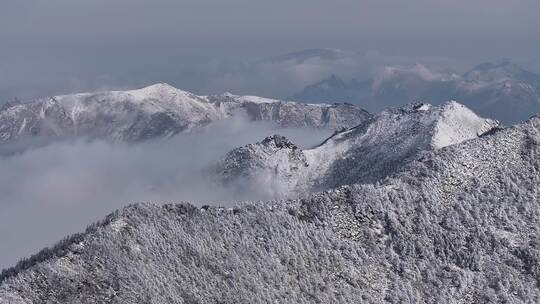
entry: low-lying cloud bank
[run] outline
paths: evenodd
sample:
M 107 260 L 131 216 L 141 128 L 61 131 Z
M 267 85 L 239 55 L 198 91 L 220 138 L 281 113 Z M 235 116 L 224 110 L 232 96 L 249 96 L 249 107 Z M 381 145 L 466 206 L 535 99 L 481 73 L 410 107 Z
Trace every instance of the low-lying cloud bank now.
M 235 117 L 212 125 L 202 130 L 188 134 L 182 134 L 170 139 L 161 139 L 132 145 L 99 141 L 81 140 L 54 142 L 13 154 L 11 146 L 10 155 L 0 155 L 0 268 L 4 268 L 14 264 L 19 259 L 55 242 L 67 234 L 80 231 L 91 222 L 99 219 L 109 212 L 133 202 L 170 202 L 189 201 L 199 205 L 206 204 L 222 204 L 233 201 L 269 199 L 269 193 L 260 184 L 260 190 L 247 193 L 238 192 L 238 188 L 226 188 L 215 184 L 207 173 L 207 168 L 225 155 L 232 148 L 257 141 L 274 133 L 285 135 L 301 146 L 308 147 L 321 142 L 331 132 L 321 130 L 281 129 L 272 124 L 261 122 L 249 122 L 245 117 Z

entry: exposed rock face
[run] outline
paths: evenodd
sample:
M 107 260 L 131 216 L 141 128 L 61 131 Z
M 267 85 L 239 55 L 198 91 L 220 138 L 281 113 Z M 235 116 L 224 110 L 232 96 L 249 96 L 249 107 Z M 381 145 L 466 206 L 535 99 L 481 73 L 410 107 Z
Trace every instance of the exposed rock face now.
M 175 88 L 166 84 L 157 84 L 139 90 L 76 94 L 52 97 L 25 104 L 11 105 L 0 110 L 0 144 L 26 138 L 41 136 L 60 138 L 79 136 L 86 136 L 111 140 L 133 142 L 157 137 L 168 136 L 194 129 L 233 115 L 239 111 L 245 111 L 250 119 L 272 121 L 284 127 L 304 127 L 336 129 L 342 127 L 351 127 L 369 118 L 371 115 L 365 111 L 350 105 L 340 104 L 329 105 L 323 104 L 306 104 L 268 99 L 250 96 L 237 96 L 228 94 L 212 96 L 198 96 Z
M 111 215 L 102 222 L 21 264 L 0 277 L 0 303 L 260 303 L 537 303 L 540 298 L 540 243 L 537 238 L 540 233 L 540 117 L 533 117 L 526 123 L 424 153 L 392 177 L 375 184 L 350 185 L 311 195 L 305 199 L 248 204 L 230 209 L 215 207 L 197 208 L 187 204 L 157 206 L 148 204 L 134 205 Z M 275 137 L 264 141 L 268 150 L 295 147 L 281 138 Z M 389 119 L 405 122 L 399 113 L 413 109 L 386 113 Z M 407 120 L 409 126 L 418 126 L 422 116 L 409 113 L 406 117 L 416 117 L 416 123 Z M 334 139 L 346 140 L 351 133 L 344 133 Z M 421 139 L 422 144 L 433 147 L 430 140 Z M 362 134 L 368 134 L 370 127 L 364 127 Z

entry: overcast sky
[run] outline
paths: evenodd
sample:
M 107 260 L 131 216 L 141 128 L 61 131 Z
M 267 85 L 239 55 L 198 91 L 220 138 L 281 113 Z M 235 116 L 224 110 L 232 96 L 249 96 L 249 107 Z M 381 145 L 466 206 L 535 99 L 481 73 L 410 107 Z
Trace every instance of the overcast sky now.
M 335 48 L 361 52 L 374 51 L 387 56 L 411 57 L 419 61 L 423 58 L 443 58 L 454 60 L 459 69 L 480 62 L 508 57 L 532 69 L 540 69 L 540 17 L 540 0 L 333 0 L 258 1 L 251 0 L 1 0 L 0 5 L 0 100 L 13 96 L 28 97 L 106 88 L 132 87 L 159 81 L 169 82 L 178 87 L 202 93 L 212 91 L 206 78 L 210 77 L 199 69 L 219 61 L 221 71 L 227 70 L 227 62 L 250 61 L 307 48 Z
M 247 0 L 0 0 L 0 102 L 16 96 L 24 100 L 40 96 L 107 89 L 133 88 L 158 82 L 167 82 L 177 87 L 200 93 L 218 93 L 226 91 L 274 96 L 284 95 L 334 73 L 347 76 L 368 75 L 373 66 L 416 62 L 461 70 L 481 62 L 509 58 L 529 69 L 540 71 L 540 0 L 530 0 Z M 235 146 L 258 140 L 269 134 L 271 126 L 250 126 L 237 130 L 228 125 L 217 125 L 218 132 L 209 132 L 198 137 L 180 136 L 167 145 L 148 144 L 134 149 L 102 143 L 60 143 L 30 151 L 10 158 L 0 155 L 0 269 L 70 233 L 80 230 L 91 221 L 126 203 L 141 200 L 214 200 L 217 193 L 221 199 L 228 189 L 209 194 L 207 180 L 193 178 L 193 172 L 197 172 Z M 314 59 L 304 63 L 276 56 L 301 50 L 318 48 L 341 49 L 340 56 Z M 310 132 L 319 141 L 329 135 Z M 298 133 L 291 137 L 306 140 L 309 135 Z M 213 152 L 209 156 L 198 151 Z M 95 185 L 86 189 L 80 185 Z

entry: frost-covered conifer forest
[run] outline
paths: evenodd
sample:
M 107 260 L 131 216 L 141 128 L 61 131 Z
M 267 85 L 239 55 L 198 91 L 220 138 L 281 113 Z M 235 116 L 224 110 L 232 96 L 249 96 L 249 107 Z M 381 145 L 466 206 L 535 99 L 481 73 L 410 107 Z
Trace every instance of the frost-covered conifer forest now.
M 461 1 L 290 1 L 139 0 L 51 1 L 9 0 L 0 3 L 0 304 L 118 303 L 540 303 L 540 45 L 538 37 L 540 2 L 485 0 Z

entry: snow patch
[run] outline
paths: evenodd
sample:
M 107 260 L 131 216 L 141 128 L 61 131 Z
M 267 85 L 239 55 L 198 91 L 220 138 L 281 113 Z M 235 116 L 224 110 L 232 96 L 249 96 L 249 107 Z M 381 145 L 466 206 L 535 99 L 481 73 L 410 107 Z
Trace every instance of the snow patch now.
M 438 149 L 468 140 L 475 138 L 489 131 L 500 124 L 497 120 L 485 119 L 478 116 L 471 110 L 455 101 L 451 101 L 443 105 L 435 126 L 432 142 L 434 148 Z

